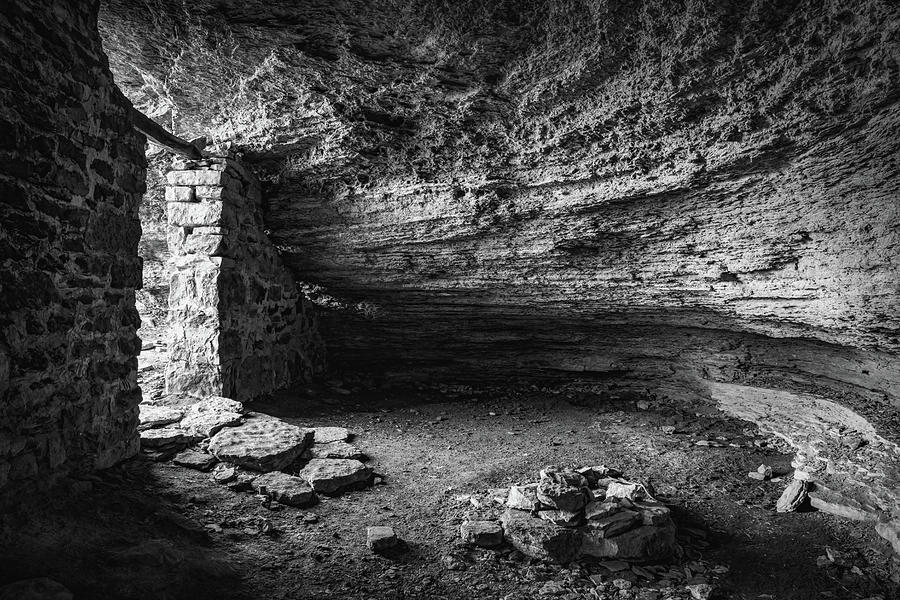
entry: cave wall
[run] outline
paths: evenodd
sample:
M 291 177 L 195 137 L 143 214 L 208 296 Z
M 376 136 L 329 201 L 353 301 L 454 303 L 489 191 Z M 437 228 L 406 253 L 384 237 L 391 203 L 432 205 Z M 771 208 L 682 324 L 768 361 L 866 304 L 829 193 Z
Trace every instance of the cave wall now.
M 323 351 L 311 305 L 300 296 L 293 278 L 266 235 L 261 212 L 261 191 L 258 181 L 233 158 L 221 157 L 178 163 L 167 175 L 166 195 L 169 229 L 169 354 L 166 369 L 166 392 L 205 396 L 224 396 L 242 401 L 253 399 L 298 382 L 307 381 L 322 367 Z
M 60 3 L 16 0 L 5 3 L 0 16 L 0 175 L 0 500 L 24 495 L 55 480 L 60 475 L 103 468 L 138 452 L 137 407 L 141 395 L 136 380 L 139 319 L 134 307 L 135 288 L 141 286 L 141 264 L 136 251 L 141 229 L 136 210 L 144 187 L 144 138 L 132 130 L 129 102 L 115 86 L 97 31 L 98 2 Z

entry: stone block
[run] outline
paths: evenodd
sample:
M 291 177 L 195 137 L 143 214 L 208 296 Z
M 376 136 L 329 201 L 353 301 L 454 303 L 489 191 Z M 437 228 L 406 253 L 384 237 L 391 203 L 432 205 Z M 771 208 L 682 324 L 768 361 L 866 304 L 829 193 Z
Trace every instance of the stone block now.
M 194 187 L 186 186 L 167 186 L 165 189 L 165 200 L 170 203 L 175 202 L 193 202 L 197 201 L 197 197 Z
M 222 183 L 224 175 L 222 171 L 207 169 L 199 169 L 195 170 L 189 170 L 171 171 L 167 173 L 166 177 L 169 184 L 177 186 L 217 186 Z

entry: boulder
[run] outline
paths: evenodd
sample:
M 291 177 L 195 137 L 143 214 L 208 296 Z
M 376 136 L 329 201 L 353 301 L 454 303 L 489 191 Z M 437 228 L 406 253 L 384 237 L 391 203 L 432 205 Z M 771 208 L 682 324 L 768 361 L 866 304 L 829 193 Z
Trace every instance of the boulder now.
M 612 558 L 639 562 L 648 561 L 659 561 L 669 559 L 674 553 L 677 546 L 675 540 L 675 526 L 671 523 L 664 526 L 650 526 L 642 525 L 619 534 L 613 537 L 607 537 L 607 532 L 597 528 L 596 523 L 590 520 L 586 526 L 579 528 L 583 542 L 580 551 L 581 555 L 599 558 Z
M 504 536 L 502 527 L 497 522 L 484 520 L 470 521 L 467 520 L 462 523 L 460 527 L 461 536 L 464 542 L 478 546 L 487 548 L 497 546 L 503 543 Z
M 582 542 L 582 535 L 578 529 L 559 527 L 528 512 L 509 508 L 503 515 L 501 520 L 506 538 L 517 550 L 531 557 L 559 563 L 567 563 L 578 557 Z
M 890 543 L 896 553 L 900 554 L 900 522 L 896 521 L 886 521 L 877 523 L 875 527 L 876 531 L 879 535 Z
M 221 460 L 254 470 L 266 472 L 282 469 L 292 463 L 312 442 L 313 434 L 312 430 L 295 426 L 275 418 L 264 416 L 254 416 L 240 426 L 223 428 L 210 439 L 209 451 Z
M 347 459 L 312 459 L 297 475 L 308 482 L 315 491 L 328 495 L 338 494 L 346 489 L 358 487 L 367 483 L 373 471 L 357 460 Z
M 372 526 L 367 528 L 367 546 L 373 551 L 378 552 L 390 549 L 396 547 L 399 543 L 399 539 L 393 529 L 393 528 L 385 526 Z
M 510 487 L 506 502 L 507 507 L 519 510 L 533 511 L 537 510 L 541 507 L 540 502 L 537 497 L 537 483 L 531 483 L 523 485 L 514 485 Z
M 241 422 L 244 409 L 243 404 L 231 399 L 219 396 L 213 396 L 200 401 L 190 406 L 185 413 L 180 426 L 194 435 L 205 438 L 210 437 L 225 427 L 235 425 Z
M 301 507 L 313 504 L 317 501 L 316 494 L 310 485 L 304 479 L 281 472 L 276 471 L 257 476 L 252 482 L 253 488 L 260 494 L 266 493 L 277 502 L 290 506 Z
M 359 460 L 365 459 L 366 455 L 357 447 L 344 441 L 336 441 L 327 443 L 316 443 L 309 449 L 310 458 L 354 459 Z
M 540 479 L 537 489 L 537 499 L 543 504 L 556 509 L 569 512 L 577 512 L 584 508 L 588 501 L 593 498 L 589 490 L 587 480 L 581 475 L 572 471 L 545 469 L 540 472 Z
M 664 525 L 671 521 L 671 513 L 670 509 L 661 503 L 641 502 L 636 502 L 635 507 L 640 513 L 643 525 Z
M 148 404 L 139 404 L 139 430 L 142 430 L 159 427 L 175 423 L 181 420 L 183 416 L 183 410 L 172 407 Z

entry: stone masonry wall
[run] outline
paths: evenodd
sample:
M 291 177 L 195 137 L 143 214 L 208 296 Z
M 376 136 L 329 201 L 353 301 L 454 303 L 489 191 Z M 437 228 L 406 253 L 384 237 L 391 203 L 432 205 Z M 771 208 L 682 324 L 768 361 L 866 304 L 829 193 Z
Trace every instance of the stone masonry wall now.
M 61 475 L 106 467 L 138 451 L 137 408 L 141 396 L 136 379 L 139 319 L 134 307 L 134 290 L 141 285 L 141 264 L 136 250 L 141 231 L 136 209 L 145 185 L 144 137 L 134 132 L 130 118 L 131 105 L 115 86 L 97 33 L 97 2 L 53 3 L 36 0 L 12 0 L 0 12 L 0 186 L 0 504 L 48 485 Z
M 168 239 L 172 260 L 169 306 L 171 338 L 165 385 L 169 393 L 217 394 L 241 400 L 253 399 L 309 377 L 321 365 L 321 345 L 310 305 L 300 297 L 293 279 L 265 233 L 261 209 L 261 187 L 254 177 L 231 158 L 217 158 L 201 161 L 179 162 L 169 174 L 166 195 L 170 228 Z

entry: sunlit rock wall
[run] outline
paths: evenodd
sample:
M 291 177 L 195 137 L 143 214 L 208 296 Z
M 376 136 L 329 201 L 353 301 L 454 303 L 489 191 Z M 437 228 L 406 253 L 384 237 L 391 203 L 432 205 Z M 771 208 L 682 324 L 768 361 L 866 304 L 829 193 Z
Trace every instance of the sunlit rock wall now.
M 131 129 L 130 104 L 113 83 L 97 30 L 97 2 L 57 3 L 25 0 L 12 0 L 0 12 L 0 202 L 0 500 L 25 498 L 29 492 L 53 482 L 60 475 L 106 467 L 138 451 L 136 359 L 140 346 L 134 291 L 141 283 L 141 265 L 136 250 L 141 231 L 136 209 L 144 186 L 144 138 Z
M 299 295 L 296 284 L 266 236 L 260 212 L 260 188 L 257 180 L 236 161 L 224 157 L 178 164 L 167 175 L 166 195 L 169 227 L 170 273 L 169 317 L 170 340 L 168 362 L 166 366 L 167 392 L 225 396 L 241 400 L 253 399 L 297 382 L 306 381 L 322 366 L 322 350 L 311 306 Z

